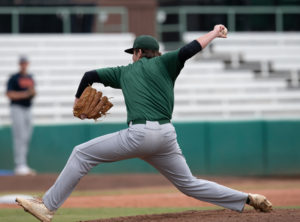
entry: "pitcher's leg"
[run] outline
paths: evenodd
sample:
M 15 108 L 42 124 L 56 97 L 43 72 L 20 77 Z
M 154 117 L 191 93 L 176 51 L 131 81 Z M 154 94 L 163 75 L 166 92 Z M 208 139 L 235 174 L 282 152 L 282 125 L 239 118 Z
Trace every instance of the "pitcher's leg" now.
M 119 160 L 129 158 L 130 153 L 126 152 L 122 144 L 120 132 L 114 133 L 99 137 L 75 147 L 65 167 L 57 179 L 55 183 L 46 193 L 43 198 L 44 203 L 47 208 L 52 211 L 57 210 L 63 203 L 71 193 L 81 178 L 88 173 L 91 168 L 102 162 L 110 162 Z
M 247 200 L 248 194 L 235 190 L 229 188 L 210 181 L 195 178 L 192 174 L 187 164 L 185 159 L 179 150 L 171 154 L 165 155 L 159 155 L 155 156 L 145 159 L 145 160 L 156 168 L 171 182 L 182 192 L 187 195 L 195 198 L 201 200 L 230 209 L 238 211 L 242 211 Z

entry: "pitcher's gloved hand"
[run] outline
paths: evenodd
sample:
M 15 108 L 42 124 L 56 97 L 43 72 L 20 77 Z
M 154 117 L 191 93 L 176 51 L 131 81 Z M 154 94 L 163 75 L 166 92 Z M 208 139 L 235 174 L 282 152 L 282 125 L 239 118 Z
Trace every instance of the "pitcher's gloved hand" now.
M 73 115 L 81 119 L 86 119 L 84 118 L 92 119 L 96 120 L 107 113 L 107 111 L 114 105 L 108 100 L 109 99 L 105 96 L 102 97 L 102 92 L 95 89 L 90 86 L 88 86 L 83 92 L 79 99 L 75 102 L 73 109 Z

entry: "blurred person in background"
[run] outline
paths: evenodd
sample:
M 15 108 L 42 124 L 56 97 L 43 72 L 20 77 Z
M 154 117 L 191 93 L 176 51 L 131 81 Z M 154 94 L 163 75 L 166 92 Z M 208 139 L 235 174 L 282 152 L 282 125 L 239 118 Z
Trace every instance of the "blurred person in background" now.
M 35 175 L 35 171 L 28 166 L 27 161 L 27 157 L 29 145 L 31 139 L 32 131 L 32 121 L 31 110 L 32 100 L 36 94 L 35 89 L 35 84 L 32 75 L 28 74 L 28 70 L 29 62 L 27 57 L 23 56 L 19 58 L 19 70 L 16 74 L 11 75 L 7 83 L 7 97 L 11 100 L 10 104 L 12 125 L 12 130 L 14 150 L 14 159 L 15 167 L 14 171 L 16 175 Z

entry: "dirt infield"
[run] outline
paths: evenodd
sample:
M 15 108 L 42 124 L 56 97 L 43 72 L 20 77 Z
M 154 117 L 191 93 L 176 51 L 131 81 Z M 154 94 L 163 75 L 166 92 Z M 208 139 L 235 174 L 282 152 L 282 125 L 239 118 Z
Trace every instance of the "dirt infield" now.
M 149 186 L 153 186 L 170 185 L 170 184 L 165 178 L 158 174 L 137 174 L 105 175 L 97 175 L 93 174 L 84 177 L 80 182 L 76 188 L 76 190 L 90 190 L 109 189 L 128 188 L 132 188 Z M 58 175 L 56 174 L 42 174 L 35 176 L 0 176 L 0 192 L 13 191 L 46 191 L 55 181 Z
M 111 189 L 134 188 L 139 188 L 155 186 L 167 186 L 172 184 L 159 174 L 133 174 L 107 175 L 92 174 L 84 177 L 79 183 L 75 190 L 96 190 Z M 264 177 L 256 177 L 252 178 L 246 177 L 212 177 L 202 176 L 199 178 L 209 180 L 232 187 L 238 186 L 240 188 L 248 189 L 252 187 L 263 189 L 286 188 L 300 188 L 300 177 L 272 177 L 268 178 Z M 58 175 L 56 174 L 42 174 L 35 176 L 0 176 L 0 192 L 23 191 L 46 191 L 55 181 Z
M 261 213 L 254 211 L 246 211 L 242 213 L 239 213 L 228 210 L 219 210 L 197 211 L 189 211 L 181 213 L 158 214 L 156 215 L 146 215 L 126 217 L 122 217 L 110 219 L 103 219 L 99 220 L 85 221 L 86 222 L 142 222 L 140 221 L 147 222 L 197 222 L 201 221 L 210 222 L 263 222 L 293 222 L 300 221 L 300 210 L 289 209 L 287 210 L 275 210 L 270 213 Z
M 177 191 L 173 192 L 170 186 L 170 191 L 166 191 L 166 193 L 156 193 L 153 187 L 153 193 L 143 194 L 131 194 L 109 195 L 85 196 L 71 197 L 67 200 L 63 206 L 64 207 L 68 208 L 85 207 L 89 208 L 94 207 L 96 208 L 101 207 L 202 207 L 213 206 L 212 204 L 206 203 L 187 196 Z M 270 199 L 274 206 L 300 206 L 300 189 L 278 190 L 247 190 L 247 192 L 256 193 L 260 193 L 266 196 Z

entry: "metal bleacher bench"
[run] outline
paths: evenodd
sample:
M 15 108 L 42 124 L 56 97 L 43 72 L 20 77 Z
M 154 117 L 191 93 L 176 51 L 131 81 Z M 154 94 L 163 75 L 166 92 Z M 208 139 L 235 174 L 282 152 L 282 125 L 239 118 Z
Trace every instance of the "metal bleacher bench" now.
M 27 55 L 31 62 L 30 69 L 33 74 L 37 84 L 37 95 L 35 99 L 33 108 L 34 120 L 35 124 L 78 123 L 82 121 L 73 118 L 72 111 L 74 96 L 83 73 L 94 69 L 131 63 L 131 57 L 122 51 L 132 45 L 134 38 L 132 34 L 119 34 L 66 35 L 0 35 L 0 93 L 1 97 L 0 104 L 0 124 L 9 124 L 9 104 L 5 94 L 6 82 L 10 74 L 17 71 L 18 55 Z M 191 120 L 230 119 L 281 118 L 300 118 L 300 90 L 289 90 L 285 78 L 258 78 L 252 70 L 227 69 L 226 65 L 222 59 L 203 59 L 199 56 L 194 58 L 187 62 L 175 85 L 175 97 L 174 120 L 179 121 Z M 231 55 L 238 53 L 246 60 L 258 59 L 272 62 L 275 68 L 283 64 L 287 68 L 297 66 L 299 62 L 295 65 L 299 56 L 296 52 L 300 48 L 290 44 L 300 42 L 299 35 L 245 34 L 230 34 L 229 38 L 225 40 L 218 40 L 213 43 L 212 54 L 225 53 Z M 104 88 L 101 84 L 95 84 L 95 88 L 102 90 L 105 95 L 111 96 L 114 106 L 105 120 L 107 122 L 126 121 L 126 110 L 121 90 L 112 89 L 108 87 Z M 186 42 L 196 38 L 200 33 L 187 33 L 184 37 Z M 287 54 L 278 54 L 278 50 L 285 50 Z M 260 50 L 256 58 L 255 52 Z M 278 57 L 274 56 L 277 51 Z

